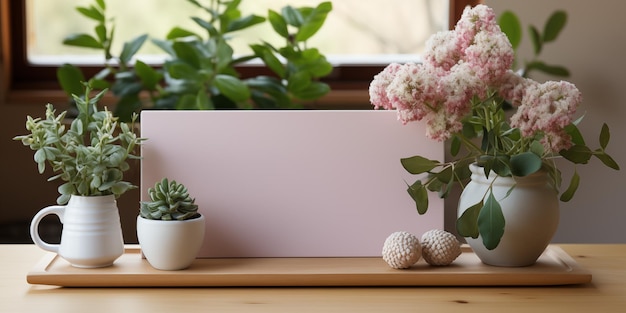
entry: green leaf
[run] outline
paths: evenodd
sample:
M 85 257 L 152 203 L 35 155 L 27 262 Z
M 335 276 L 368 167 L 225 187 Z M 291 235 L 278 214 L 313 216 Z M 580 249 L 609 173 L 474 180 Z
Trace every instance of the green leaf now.
M 165 52 L 170 56 L 175 57 L 175 52 L 172 47 L 173 43 L 170 41 L 166 40 L 152 39 L 152 43 L 161 49 Z
M 616 161 L 609 155 L 604 152 L 600 152 L 594 154 L 602 163 L 611 168 L 617 170 L 621 169 L 620 168 Z
M 581 145 L 574 145 L 569 149 L 560 151 L 559 154 L 568 160 L 574 163 L 579 164 L 587 164 L 593 153 L 587 146 Z
M 105 42 L 107 39 L 106 26 L 103 24 L 98 24 L 94 29 L 98 38 L 99 41 L 101 42 Z
M 608 125 L 605 123 L 604 122 L 600 133 L 599 140 L 602 150 L 606 149 L 610 139 L 610 133 Z
M 569 135 L 570 135 L 573 144 L 585 146 L 585 140 L 577 126 L 576 127 L 577 123 L 571 123 L 564 128 L 565 132 Z
M 228 26 L 226 30 L 226 32 L 231 32 L 241 30 L 252 26 L 258 24 L 265 22 L 265 18 L 260 16 L 254 15 L 248 15 L 248 16 L 241 18 L 235 20 L 228 24 Z
M 174 27 L 167 33 L 166 38 L 168 40 L 173 40 L 178 38 L 193 37 L 200 39 L 201 37 L 195 33 L 191 31 L 178 27 Z
M 534 61 L 526 64 L 526 69 L 528 73 L 532 70 L 537 70 L 547 74 L 563 77 L 567 77 L 571 74 L 568 69 L 562 66 L 548 65 L 541 61 Z
M 481 209 L 483 206 L 482 200 L 467 209 L 463 212 L 461 216 L 457 219 L 456 223 L 456 227 L 457 231 L 461 236 L 465 237 L 478 238 L 479 234 L 479 231 L 477 222 Z
M 196 108 L 200 110 L 211 110 L 215 109 L 206 92 L 204 89 L 200 89 L 202 90 L 199 90 L 197 95 L 196 98 Z
M 165 66 L 167 71 L 173 79 L 188 79 L 194 81 L 197 79 L 198 75 L 197 70 L 185 62 L 178 60 L 174 60 L 166 63 Z
M 297 27 L 300 27 L 304 21 L 304 20 L 301 14 L 298 10 L 291 6 L 286 6 L 282 8 L 281 12 L 284 19 L 287 24 Z
M 135 38 L 128 42 L 125 42 L 123 46 L 122 51 L 119 57 L 121 62 L 125 64 L 128 64 L 132 58 L 138 51 L 141 47 L 147 38 L 147 34 L 143 34 Z
M 510 161 L 511 169 L 511 173 L 516 176 L 522 177 L 527 176 L 536 172 L 542 167 L 542 160 L 539 156 L 534 153 L 530 152 L 523 152 L 525 153 L 518 154 L 511 157 Z
M 224 73 L 226 69 L 230 66 L 233 56 L 234 52 L 232 47 L 224 40 L 218 40 L 216 47 L 216 71 L 219 73 Z
M 287 24 L 285 20 L 278 12 L 269 9 L 268 14 L 268 18 L 272 27 L 276 33 L 283 37 L 283 38 L 287 39 L 289 38 L 289 34 Z
M 507 36 L 514 50 L 518 47 L 521 41 L 522 35 L 522 29 L 521 24 L 516 14 L 511 11 L 506 11 L 501 14 L 499 18 L 498 23 L 501 29 Z
M 194 68 L 199 69 L 200 67 L 200 57 L 198 52 L 195 46 L 194 47 L 194 42 L 182 41 L 177 41 L 173 43 L 172 47 L 179 61 L 184 62 Z
M 316 33 L 323 25 L 329 12 L 332 10 L 332 2 L 323 2 L 318 5 L 306 18 L 303 23 L 300 27 L 294 39 L 299 42 L 306 41 Z
M 137 93 L 133 94 L 128 94 L 120 97 L 115 108 L 115 115 L 119 117 L 121 122 L 131 122 L 133 113 L 137 113 L 141 107 L 141 101 Z
M 59 68 L 57 70 L 57 79 L 62 88 L 69 97 L 73 94 L 80 96 L 84 93 L 84 87 L 81 83 L 85 81 L 85 78 L 81 70 L 77 67 L 73 65 L 69 64 L 64 64 Z
M 103 10 L 106 10 L 106 7 L 105 0 L 96 0 L 97 5 Z
M 296 91 L 292 91 L 293 96 L 298 99 L 305 100 L 313 100 L 318 98 L 328 93 L 330 90 L 329 84 L 323 83 L 324 82 L 312 81 L 305 89 Z
M 156 86 L 163 77 L 163 75 L 145 63 L 139 60 L 137 60 L 135 64 L 135 71 L 137 75 L 141 80 L 144 87 L 149 90 L 153 90 L 156 89 Z
M 260 57 L 267 66 L 275 73 L 281 78 L 284 78 L 286 74 L 286 71 L 282 63 L 267 46 L 259 45 L 250 45 L 250 46 L 258 57 Z
M 93 6 L 89 6 L 91 7 L 77 7 L 76 10 L 84 16 L 102 23 L 106 22 L 105 21 L 105 17 L 102 12 L 102 11 Z
M 87 34 L 73 34 L 68 36 L 63 40 L 63 44 L 65 45 L 81 47 L 89 48 L 102 49 L 103 47 L 101 43 L 96 39 L 92 36 Z
M 248 100 L 250 97 L 250 91 L 248 87 L 242 81 L 235 77 L 228 75 L 220 74 L 215 76 L 215 83 L 216 87 L 220 90 L 220 92 L 234 102 L 238 102 Z
M 405 170 L 412 174 L 419 174 L 430 171 L 439 165 L 438 161 L 428 159 L 421 156 L 414 156 L 407 158 L 402 158 L 401 163 Z
M 451 141 L 450 150 L 451 155 L 453 156 L 457 156 L 460 151 L 461 145 L 462 143 L 458 136 L 454 136 Z
M 412 185 L 408 186 L 407 191 L 416 204 L 416 208 L 419 214 L 426 214 L 428 207 L 428 192 L 424 185 L 418 180 Z
M 535 140 L 531 143 L 530 147 L 530 151 L 535 154 L 539 156 L 541 156 L 544 154 L 545 150 L 544 146 L 542 145 L 540 141 Z
M 537 55 L 541 52 L 543 43 L 539 32 L 536 27 L 532 26 L 529 26 L 529 32 L 533 46 L 535 55 Z
M 505 222 L 501 207 L 495 198 L 492 192 L 490 192 L 484 205 L 480 211 L 478 218 L 478 227 L 484 246 L 489 250 L 495 249 L 498 245 L 504 233 Z
M 550 42 L 555 40 L 558 36 L 561 31 L 564 27 L 567 21 L 567 13 L 563 11 L 555 11 L 549 18 L 544 27 L 543 38 L 543 42 Z
M 561 195 L 560 200 L 564 202 L 570 201 L 573 197 L 579 185 L 580 179 L 580 178 L 576 170 L 574 168 L 574 172 L 569 185 L 566 191 Z

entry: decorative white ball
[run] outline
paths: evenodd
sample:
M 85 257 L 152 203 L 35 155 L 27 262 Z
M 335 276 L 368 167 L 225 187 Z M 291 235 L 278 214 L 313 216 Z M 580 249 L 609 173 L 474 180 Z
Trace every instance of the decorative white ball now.
M 394 232 L 385 240 L 382 252 L 382 257 L 390 267 L 398 269 L 408 268 L 417 262 L 421 257 L 421 246 L 418 238 L 412 234 L 404 231 Z
M 461 253 L 461 248 L 460 243 L 453 234 L 443 230 L 438 229 L 434 229 L 423 234 L 421 238 L 422 252 L 424 259 L 428 264 L 438 266 L 445 266 L 451 264 Z

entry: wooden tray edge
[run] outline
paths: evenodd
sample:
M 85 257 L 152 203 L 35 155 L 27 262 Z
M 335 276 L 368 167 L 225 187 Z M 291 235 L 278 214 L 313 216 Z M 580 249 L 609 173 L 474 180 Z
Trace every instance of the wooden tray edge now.
M 88 274 L 50 272 L 49 268 L 60 258 L 54 253 L 47 253 L 33 268 L 27 275 L 27 282 L 31 284 L 48 285 L 67 287 L 268 287 L 277 286 L 308 287 L 391 286 L 414 287 L 441 286 L 551 286 L 585 284 L 590 282 L 592 278 L 591 272 L 582 267 L 559 246 L 550 245 L 544 253 L 558 260 L 568 270 L 564 272 L 552 273 L 535 273 L 531 272 L 527 275 L 516 274 L 514 281 L 501 279 L 497 273 L 471 272 L 461 275 L 457 272 L 450 273 L 431 271 L 392 270 L 387 273 L 351 273 L 321 274 L 274 274 L 254 273 L 254 280 L 247 274 L 231 275 L 220 273 L 211 274 L 208 278 L 196 272 L 186 271 L 152 271 L 152 273 L 125 273 L 103 274 L 95 270 Z M 126 253 L 140 254 L 139 245 L 126 245 Z M 464 253 L 473 253 L 469 247 L 463 246 Z M 199 259 L 194 262 L 202 263 L 204 259 Z M 378 258 L 360 258 L 364 259 L 380 259 Z M 141 262 L 147 262 L 144 258 Z

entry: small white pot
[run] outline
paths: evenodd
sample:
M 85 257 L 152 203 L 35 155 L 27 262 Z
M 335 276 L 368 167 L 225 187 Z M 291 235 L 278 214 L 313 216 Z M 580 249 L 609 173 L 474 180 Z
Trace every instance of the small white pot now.
M 189 267 L 195 259 L 203 243 L 205 228 L 205 219 L 202 214 L 200 217 L 192 219 L 180 221 L 169 221 L 145 219 L 140 216 L 137 217 L 137 232 L 138 240 L 144 255 L 152 267 L 161 270 L 181 270 Z

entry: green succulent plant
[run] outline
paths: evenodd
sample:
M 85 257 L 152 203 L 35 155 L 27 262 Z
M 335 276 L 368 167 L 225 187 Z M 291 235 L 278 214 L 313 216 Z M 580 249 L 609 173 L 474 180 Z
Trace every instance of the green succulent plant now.
M 150 201 L 141 201 L 140 213 L 141 217 L 148 219 L 159 220 L 184 220 L 194 218 L 199 216 L 198 210 L 198 206 L 190 196 L 186 187 L 182 184 L 178 183 L 174 180 L 170 181 L 166 178 L 154 184 L 156 185 L 148 189 Z
M 133 115 L 131 124 L 120 122 L 109 110 L 100 111 L 97 104 L 107 90 L 105 89 L 90 99 L 91 88 L 89 84 L 84 84 L 83 96 L 73 96 L 79 114 L 67 128 L 66 111 L 57 115 L 52 104 L 47 104 L 45 118 L 35 118 L 27 116 L 26 127 L 30 134 L 13 137 L 35 151 L 34 159 L 38 166 L 39 173 L 43 174 L 46 169 L 46 164 L 50 165 L 55 175 L 47 179 L 50 181 L 58 179 L 66 181 L 57 188 L 60 194 L 56 202 L 60 204 L 66 204 L 72 195 L 87 196 L 115 195 L 116 198 L 128 190 L 137 187 L 123 180 L 123 172 L 131 168 L 126 159 L 139 159 L 136 148 L 144 139 L 137 136 L 134 132 L 134 122 L 138 115 Z

